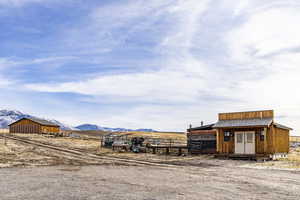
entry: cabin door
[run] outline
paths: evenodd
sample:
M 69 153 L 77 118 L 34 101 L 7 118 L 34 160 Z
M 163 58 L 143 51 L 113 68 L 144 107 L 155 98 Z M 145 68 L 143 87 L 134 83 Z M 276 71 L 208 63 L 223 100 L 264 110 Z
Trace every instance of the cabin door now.
M 255 132 L 251 131 L 246 131 L 248 132 L 235 132 L 235 154 L 255 154 Z

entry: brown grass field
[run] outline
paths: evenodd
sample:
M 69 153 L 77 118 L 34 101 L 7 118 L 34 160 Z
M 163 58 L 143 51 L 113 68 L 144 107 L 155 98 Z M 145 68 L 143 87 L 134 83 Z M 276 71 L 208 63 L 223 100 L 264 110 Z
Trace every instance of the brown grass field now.
M 187 137 L 185 133 L 175 132 L 139 132 L 135 131 L 129 132 L 114 132 L 94 131 L 63 131 L 64 136 L 65 135 L 69 135 L 74 134 L 81 137 L 82 138 L 91 138 L 100 139 L 101 137 L 109 134 L 121 136 L 125 136 L 128 138 L 136 137 L 153 138 L 165 140 L 171 140 L 172 142 L 185 144 L 187 140 Z
M 14 134 L 14 135 L 45 143 L 48 143 L 63 147 L 81 149 L 93 153 L 101 155 L 107 155 L 125 158 L 133 158 L 142 160 L 169 161 L 184 162 L 190 159 L 203 159 L 203 156 L 189 156 L 179 157 L 174 154 L 167 156 L 165 155 L 164 151 L 157 153 L 159 154 L 143 153 L 137 154 L 129 152 L 119 151 L 114 151 L 109 148 L 105 148 L 101 147 L 100 142 L 101 136 L 108 134 L 107 132 L 91 131 L 83 131 L 77 132 L 72 131 L 80 136 L 78 137 L 53 137 L 48 135 L 34 134 Z M 8 139 L 6 145 L 4 140 L 0 138 L 0 164 L 3 167 L 23 165 L 51 165 L 65 163 L 72 163 L 70 158 L 66 160 L 55 152 L 48 152 L 48 150 L 33 147 L 29 145 L 19 143 Z M 275 161 L 252 163 L 250 167 L 255 167 L 289 169 L 300 170 L 300 147 L 295 148 L 291 148 L 288 158 Z M 146 132 L 121 132 L 119 133 L 112 133 L 118 135 L 128 135 L 128 137 L 144 137 L 157 138 L 185 142 L 186 144 L 186 135 L 182 133 L 174 133 L 154 132 L 150 133 Z

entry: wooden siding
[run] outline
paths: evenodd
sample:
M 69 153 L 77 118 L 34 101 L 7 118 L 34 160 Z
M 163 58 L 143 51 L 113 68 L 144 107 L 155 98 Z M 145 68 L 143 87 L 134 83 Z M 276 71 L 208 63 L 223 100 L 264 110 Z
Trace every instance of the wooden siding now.
M 11 125 L 10 124 L 9 131 L 11 133 L 59 133 L 60 130 L 59 127 L 41 125 L 37 123 L 27 119 L 23 119 L 19 121 Z
M 260 138 L 260 132 L 264 129 L 260 128 L 233 128 L 231 129 L 219 129 L 218 134 L 219 132 L 218 139 L 218 152 L 224 154 L 231 154 L 235 152 L 235 146 L 234 139 L 236 130 L 237 131 L 254 131 L 255 133 L 255 151 L 258 153 L 263 153 L 264 149 L 264 141 L 261 141 Z M 226 131 L 230 131 L 232 134 L 229 140 L 230 141 L 224 141 L 224 132 Z
M 219 128 L 217 132 L 217 152 L 221 154 L 233 154 L 235 149 L 234 136 L 234 132 L 239 131 L 255 131 L 255 153 L 258 154 L 265 154 L 284 153 L 288 153 L 289 151 L 289 130 L 282 129 L 274 127 L 274 125 L 273 125 L 268 128 L 237 128 L 225 129 Z M 224 141 L 224 131 L 229 131 L 233 133 L 229 141 Z M 266 132 L 264 138 L 264 140 L 261 140 L 261 133 L 265 131 Z
M 59 127 L 50 126 L 46 126 L 44 124 L 41 128 L 41 132 L 44 133 L 59 133 L 60 131 Z
M 216 135 L 216 130 L 194 130 L 189 132 L 188 131 L 187 136 L 191 135 L 200 134 L 200 135 L 203 134 L 211 134 Z
M 275 129 L 275 145 L 274 152 L 277 153 L 288 153 L 289 151 L 289 130 L 277 128 L 273 128 Z
M 189 153 L 194 154 L 201 154 L 212 153 L 216 153 L 216 130 L 194 130 L 187 133 L 187 141 L 188 149 Z
M 255 132 L 255 150 L 256 154 L 264 154 L 265 148 L 265 141 L 266 141 L 264 137 L 262 141 L 261 135 L 262 135 L 261 133 L 265 130 L 262 128 L 258 128 L 260 129 L 256 129 Z
M 262 111 L 256 111 L 242 112 L 224 113 L 219 113 L 219 120 L 238 120 L 247 119 L 264 118 L 274 118 L 274 111 L 272 110 L 266 110 Z
M 218 129 L 217 140 L 217 150 L 219 153 L 226 154 L 234 153 L 234 137 L 230 137 L 230 140 L 228 141 L 224 141 L 224 129 Z
M 25 119 L 18 121 L 19 122 L 13 124 L 9 127 L 10 131 L 10 133 L 40 133 L 41 129 L 41 125 L 38 124 L 27 119 Z
M 230 129 L 219 129 L 218 132 L 217 141 L 218 139 L 217 146 L 217 150 L 219 153 L 226 154 L 230 154 L 235 152 L 235 144 L 234 139 L 236 130 L 237 131 L 254 131 L 255 133 L 255 149 L 256 153 L 264 153 L 265 147 L 265 140 L 261 140 L 260 135 L 262 134 L 260 134 L 263 130 L 263 128 L 234 128 Z M 233 134 L 232 135 L 229 140 L 230 141 L 224 141 L 224 133 L 225 131 L 229 131 Z

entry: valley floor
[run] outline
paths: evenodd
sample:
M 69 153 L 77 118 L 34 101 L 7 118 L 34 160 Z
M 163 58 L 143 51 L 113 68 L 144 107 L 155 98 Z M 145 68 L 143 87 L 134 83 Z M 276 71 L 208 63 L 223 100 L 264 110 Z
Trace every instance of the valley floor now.
M 27 135 L 23 134 L 19 136 L 33 140 L 68 148 L 74 148 L 95 154 L 115 157 L 148 161 L 165 164 L 172 164 L 172 166 L 138 166 L 116 163 L 102 159 L 92 160 L 61 153 L 51 149 L 25 144 L 13 140 L 0 138 L 0 200 L 38 200 L 43 199 L 64 200 L 99 199 L 103 200 L 126 199 L 156 200 L 161 199 L 203 199 L 207 200 L 214 199 L 300 199 L 300 188 L 299 151 L 295 149 L 291 151 L 290 158 L 286 160 L 265 162 L 226 160 L 216 159 L 209 155 L 195 156 L 166 156 L 162 154 L 139 153 L 141 154 L 113 152 L 111 149 L 99 148 L 99 141 L 94 139 L 56 138 L 40 135 Z
M 62 166 L 46 167 L 6 168 L 0 170 L 0 196 L 2 200 L 39 200 L 43 199 L 52 200 L 92 200 L 96 199 L 107 200 L 139 199 L 144 200 L 173 199 L 183 199 L 196 200 L 203 199 L 207 200 L 214 199 L 244 199 L 300 199 L 300 172 L 292 171 L 268 170 L 253 169 L 236 166 L 227 167 L 222 166 L 200 167 L 170 168 L 123 166 L 108 166 L 99 165 L 97 166 Z

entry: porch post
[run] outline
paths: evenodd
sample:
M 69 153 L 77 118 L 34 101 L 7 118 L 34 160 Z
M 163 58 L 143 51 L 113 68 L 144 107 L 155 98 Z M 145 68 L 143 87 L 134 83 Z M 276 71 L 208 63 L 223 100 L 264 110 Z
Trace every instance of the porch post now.
M 216 152 L 219 153 L 220 153 L 219 150 L 219 129 L 217 129 L 216 134 Z

